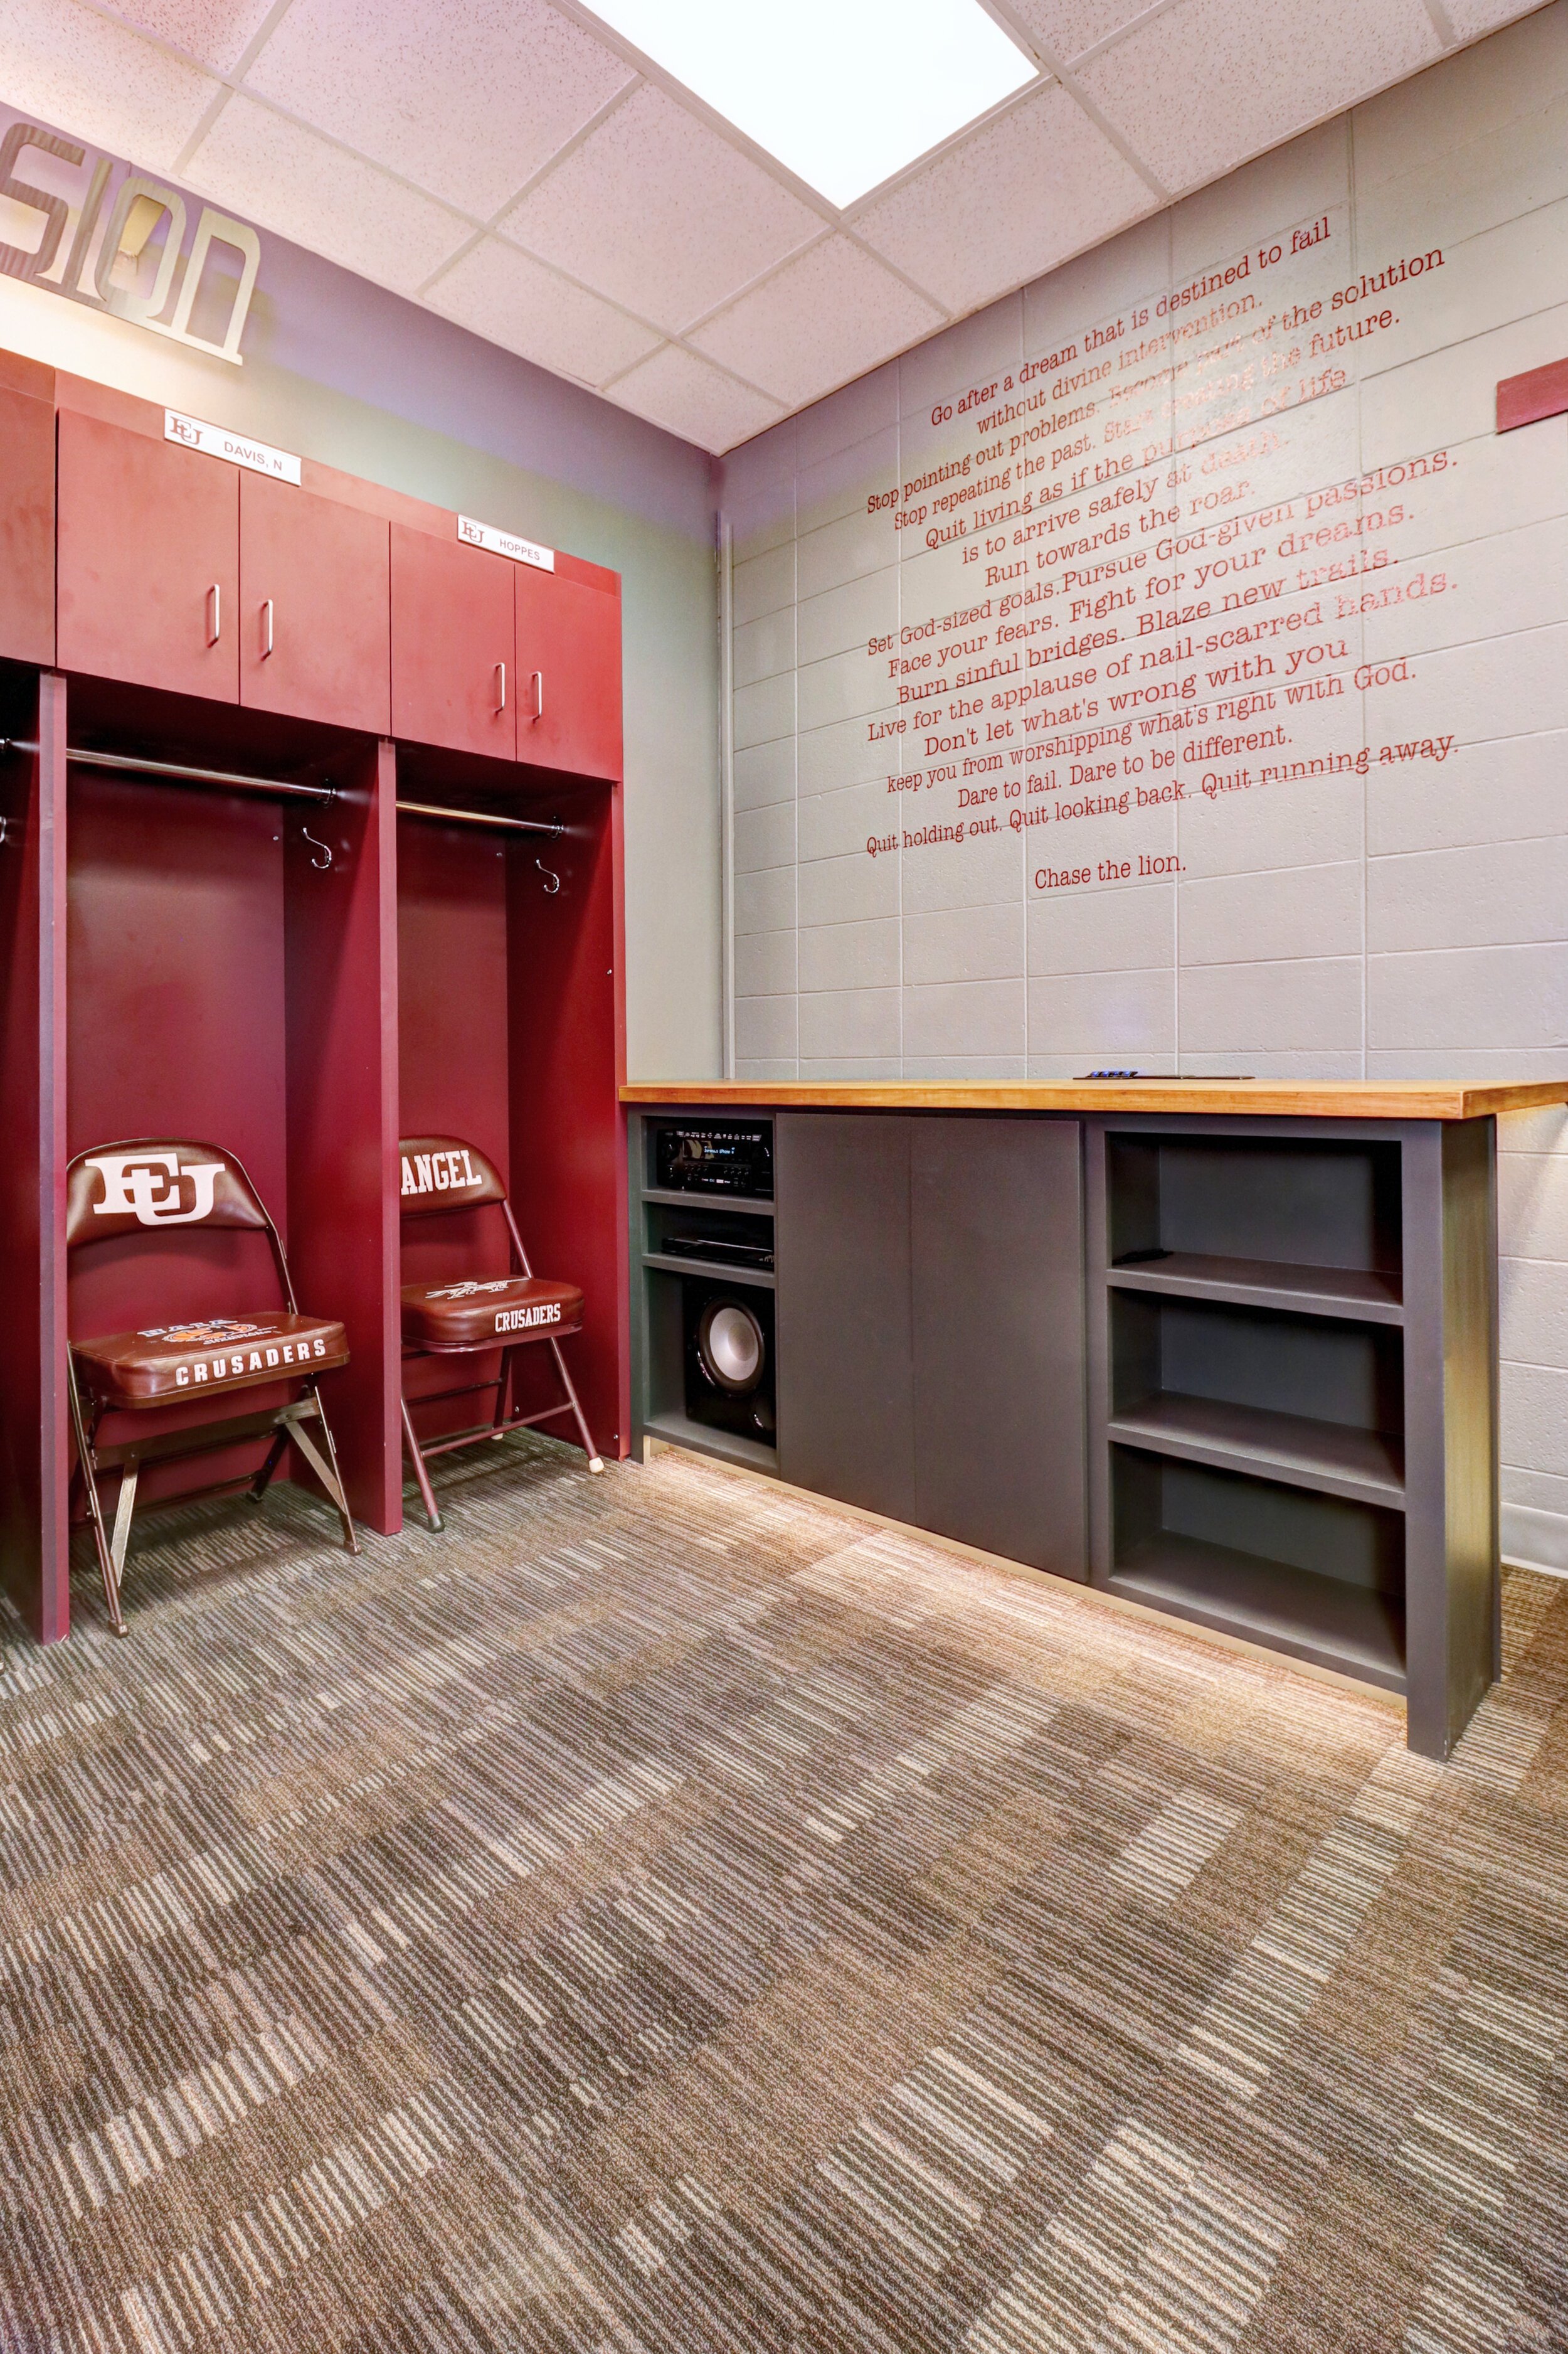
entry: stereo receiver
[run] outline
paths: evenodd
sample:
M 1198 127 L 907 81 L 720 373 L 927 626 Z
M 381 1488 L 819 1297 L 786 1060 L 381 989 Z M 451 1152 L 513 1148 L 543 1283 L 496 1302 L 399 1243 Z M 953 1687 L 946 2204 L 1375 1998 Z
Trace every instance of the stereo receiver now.
M 767 1199 L 773 1195 L 771 1125 L 766 1122 L 740 1123 L 727 1121 L 660 1125 L 656 1131 L 655 1155 L 656 1182 L 661 1189 Z

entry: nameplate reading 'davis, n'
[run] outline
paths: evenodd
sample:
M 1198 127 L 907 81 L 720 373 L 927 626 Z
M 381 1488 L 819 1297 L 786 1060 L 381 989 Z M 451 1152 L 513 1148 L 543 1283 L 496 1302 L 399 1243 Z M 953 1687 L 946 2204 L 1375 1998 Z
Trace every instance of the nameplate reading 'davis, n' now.
M 165 410 L 165 439 L 270 477 L 299 486 L 302 480 L 302 461 L 300 457 L 175 411 Z
M 553 572 L 556 565 L 555 550 L 529 542 L 519 535 L 460 514 L 457 519 L 457 531 L 460 540 L 498 554 L 512 560 Z

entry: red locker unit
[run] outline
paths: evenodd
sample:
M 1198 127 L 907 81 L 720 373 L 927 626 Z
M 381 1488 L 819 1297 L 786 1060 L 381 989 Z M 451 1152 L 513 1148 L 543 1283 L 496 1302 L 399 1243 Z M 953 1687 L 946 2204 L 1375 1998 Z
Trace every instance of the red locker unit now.
M 351 1360 L 323 1391 L 355 1515 L 374 1530 L 401 1522 L 399 1129 L 471 1134 L 504 1166 L 530 1256 L 588 1292 L 586 1325 L 566 1343 L 599 1450 L 624 1455 L 630 1436 L 626 1182 L 618 1090 L 625 1076 L 620 579 L 565 553 L 550 573 L 460 542 L 456 515 L 304 460 L 298 486 L 166 440 L 161 408 L 0 354 L 0 735 L 41 748 L 0 763 L 9 851 L 0 864 L 0 1100 L 8 1142 L 0 1162 L 0 1251 L 12 1305 L 0 1342 L 0 1575 L 29 1623 L 47 1640 L 69 1631 L 69 1447 L 63 1381 L 66 1330 L 232 1306 L 224 1238 L 192 1239 L 156 1300 L 110 1245 L 66 1278 L 63 1177 L 69 1154 L 125 1135 L 191 1132 L 226 1142 L 249 1167 L 283 1229 L 296 1284 L 348 1325 Z M 239 778 L 199 786 L 73 759 L 76 749 Z M 472 817 L 524 819 L 545 832 L 478 825 Z M 134 1551 L 124 1601 L 134 1635 Z M 398 814 L 412 801 L 452 814 Z M 185 1491 L 175 1470 L 150 1488 Z

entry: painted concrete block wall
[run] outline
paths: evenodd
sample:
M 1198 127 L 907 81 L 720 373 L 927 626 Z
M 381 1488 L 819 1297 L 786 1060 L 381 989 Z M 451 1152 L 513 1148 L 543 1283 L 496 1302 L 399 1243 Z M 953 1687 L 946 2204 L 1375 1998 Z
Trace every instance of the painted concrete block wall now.
M 718 779 L 718 669 L 712 468 L 706 453 L 332 263 L 263 231 L 261 273 L 243 342 L 241 369 L 0 273 L 0 345 L 578 554 L 622 573 L 625 709 L 629 1069 L 634 1079 L 715 1075 L 720 1065 L 722 950 Z M 36 242 L 38 217 L 0 199 L 0 237 Z M 58 174 L 62 196 L 83 175 Z M 0 93 L 0 129 L 14 117 Z
M 1344 1077 L 1552 1075 L 1568 1070 L 1568 419 L 1495 435 L 1495 384 L 1568 353 L 1568 0 L 1564 0 L 1150 220 L 732 453 L 721 494 L 732 547 L 734 1052 L 739 1076 L 1054 1077 L 1097 1068 Z M 1568 1125 L 1549 1113 L 1504 1124 L 1501 1141 L 1506 1550 L 1568 1571 Z

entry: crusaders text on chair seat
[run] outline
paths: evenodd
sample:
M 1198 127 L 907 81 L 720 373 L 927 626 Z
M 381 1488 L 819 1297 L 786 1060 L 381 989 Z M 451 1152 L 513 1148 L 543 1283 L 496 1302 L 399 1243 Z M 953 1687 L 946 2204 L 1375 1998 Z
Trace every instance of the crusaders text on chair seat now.
M 569 1281 L 534 1276 L 498 1167 L 477 1147 L 449 1136 L 419 1136 L 401 1140 L 400 1205 L 405 1224 L 441 1214 L 471 1211 L 499 1212 L 512 1262 L 511 1273 L 408 1284 L 402 1289 L 402 1325 L 405 1364 L 419 1359 L 463 1354 L 490 1358 L 500 1369 L 450 1388 L 403 1394 L 402 1418 L 405 1441 L 430 1530 L 442 1528 L 429 1475 L 428 1458 L 570 1416 L 594 1473 L 603 1469 L 558 1341 L 580 1330 L 586 1310 L 583 1289 Z M 517 1411 L 514 1379 L 519 1349 L 535 1342 L 547 1343 L 563 1402 L 527 1414 Z M 418 1439 L 410 1411 L 485 1393 L 493 1394 L 492 1414 L 482 1423 Z
M 154 1406 L 292 1379 L 305 1368 L 317 1374 L 348 1363 L 346 1337 L 342 1323 L 266 1310 L 251 1316 L 196 1320 L 77 1341 L 71 1345 L 79 1379 L 96 1401 L 117 1411 Z
M 584 1310 L 584 1293 L 572 1284 L 526 1277 L 513 1277 L 482 1281 L 461 1281 L 430 1286 L 417 1284 L 402 1288 L 402 1329 L 405 1344 L 429 1352 L 467 1351 L 521 1336 L 560 1337 L 579 1331 Z
M 263 1458 L 245 1473 L 219 1479 L 203 1494 L 248 1484 L 252 1500 L 260 1500 L 291 1447 L 314 1472 L 339 1515 L 348 1552 L 359 1550 L 327 1420 L 316 1388 L 321 1376 L 347 1363 L 349 1352 L 342 1322 L 301 1315 L 278 1230 L 237 1157 L 212 1145 L 164 1137 L 121 1140 L 75 1157 L 67 1171 L 66 1243 L 70 1255 L 104 1242 L 122 1245 L 119 1299 L 130 1267 L 148 1305 L 146 1323 L 106 1337 L 67 1341 L 68 1396 L 78 1458 L 72 1492 L 82 1490 L 112 1625 L 123 1636 L 121 1592 L 141 1469 L 204 1454 L 225 1454 L 264 1440 Z M 193 1230 L 235 1230 L 240 1253 L 266 1243 L 282 1304 L 270 1310 L 171 1320 L 158 1314 L 169 1242 L 186 1239 Z M 162 1422 L 144 1411 L 209 1403 L 214 1412 Z M 118 1472 L 112 1537 L 106 1527 L 100 1481 Z M 194 1271 L 188 1264 L 178 1279 L 188 1300 Z M 273 1394 L 244 1401 L 236 1394 L 260 1390 Z

